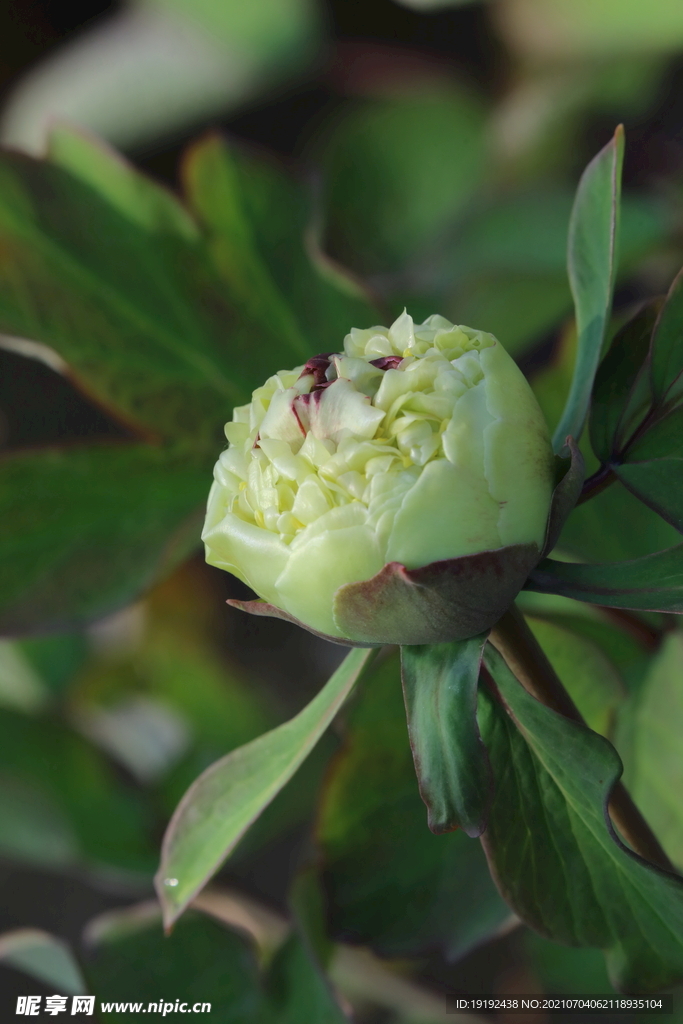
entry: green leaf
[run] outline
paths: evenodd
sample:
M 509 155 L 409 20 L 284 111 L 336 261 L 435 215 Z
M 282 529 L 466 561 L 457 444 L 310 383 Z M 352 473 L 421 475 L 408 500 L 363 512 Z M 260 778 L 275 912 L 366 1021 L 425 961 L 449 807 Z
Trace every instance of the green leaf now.
M 53 628 L 96 618 L 124 605 L 178 564 L 197 545 L 209 479 L 205 468 L 160 449 L 140 445 L 91 446 L 18 453 L 0 460 L 0 632 L 12 634 L 34 628 Z
M 624 562 L 597 564 L 566 563 L 545 558 L 530 574 L 525 589 L 554 594 L 609 607 L 666 612 L 683 612 L 683 545 Z
M 460 827 L 471 837 L 479 836 L 486 826 L 486 817 L 492 794 L 492 777 L 487 755 L 480 738 L 476 717 L 477 690 L 482 653 L 487 639 L 485 635 L 454 643 L 401 647 L 401 656 L 403 688 L 408 720 L 408 729 L 421 796 L 428 809 L 429 828 L 437 835 Z
M 484 657 L 514 721 L 487 693 L 482 700 L 481 730 L 494 767 L 496 790 L 489 826 L 482 840 L 501 892 L 524 920 L 550 938 L 573 945 L 604 948 L 612 983 L 621 991 L 656 991 L 683 978 L 683 880 L 646 863 L 623 845 L 606 819 L 607 801 L 623 767 L 611 744 L 586 728 L 543 706 L 524 690 L 500 656 L 490 645 Z
M 683 533 L 683 407 L 678 407 L 648 427 L 641 438 L 628 447 L 623 457 L 623 463 L 615 469 L 617 476 L 632 492 L 678 530 Z
M 580 180 L 570 222 L 568 245 L 568 272 L 576 310 L 578 347 L 573 379 L 563 414 L 554 435 L 554 444 L 557 451 L 563 446 L 568 434 L 579 440 L 587 416 L 593 381 L 600 357 L 605 333 L 609 321 L 618 253 L 617 240 L 622 165 L 624 144 L 623 129 L 619 127 L 610 143 L 590 162 Z
M 0 934 L 0 961 L 24 973 L 63 994 L 84 994 L 87 989 L 79 966 L 68 946 L 59 939 L 38 929 L 26 928 Z
M 155 880 L 167 927 L 175 921 L 190 901 L 220 866 L 248 828 L 290 779 L 323 734 L 357 681 L 371 654 L 367 649 L 357 649 L 350 652 L 322 690 L 296 717 L 232 752 L 207 769 L 192 785 L 177 808 L 164 837 L 160 867 Z
M 558 547 L 574 560 L 596 562 L 612 562 L 635 559 L 678 544 L 681 536 L 676 530 L 642 502 L 617 480 L 596 496 L 576 507 L 570 515 L 563 529 Z
M 174 198 L 101 145 L 71 129 L 61 128 L 53 135 L 48 162 L 6 152 L 0 162 L 0 240 L 4 259 L 0 288 L 0 331 L 49 344 L 65 359 L 75 380 L 98 401 L 151 436 L 192 439 L 193 445 L 214 446 L 233 405 L 242 403 L 267 372 L 302 362 L 324 347 L 338 349 L 355 320 L 361 327 L 377 318 L 365 302 L 351 299 L 319 274 L 305 251 L 303 235 L 310 215 L 303 191 L 259 161 L 240 158 L 214 138 L 202 143 L 189 154 L 187 169 L 189 198 L 204 222 L 201 228 Z
M 240 361 L 256 382 L 286 365 L 298 365 L 319 352 L 342 350 L 344 337 L 353 326 L 365 327 L 377 322 L 378 313 L 365 298 L 359 286 L 317 257 L 311 234 L 313 227 L 310 200 L 302 187 L 265 161 L 229 146 L 217 136 L 210 135 L 191 147 L 186 156 L 183 175 L 188 201 L 202 225 L 213 262 L 248 327 L 251 341 L 240 353 Z
M 625 695 L 619 675 L 614 666 L 595 643 L 558 623 L 529 617 L 529 625 L 536 638 L 540 643 L 551 664 L 590 728 L 604 735 L 609 734 L 616 710 Z
M 658 303 L 650 303 L 617 332 L 607 353 L 597 370 L 590 414 L 590 437 L 593 450 L 602 463 L 611 462 L 649 408 L 650 396 L 646 362 L 658 309 Z
M 191 913 L 179 923 L 170 936 L 165 937 L 162 930 L 159 909 L 155 904 L 143 904 L 122 910 L 114 911 L 90 922 L 85 935 L 89 955 L 83 964 L 90 991 L 96 993 L 98 1005 L 103 1001 L 141 1003 L 144 1010 L 139 1013 L 109 1011 L 107 1019 L 118 1024 L 143 1024 L 153 1011 L 148 1009 L 149 1003 L 156 1004 L 158 1014 L 162 1014 L 165 1003 L 174 1008 L 176 1000 L 190 1004 L 210 1004 L 210 1013 L 223 1024 L 261 1024 L 268 1019 L 254 950 L 244 936 L 203 915 Z
M 663 402 L 683 373 L 683 271 L 680 271 L 672 284 L 665 303 L 660 312 L 652 339 L 651 366 L 651 379 L 654 395 L 657 402 Z
M 322 854 L 323 881 L 327 895 L 332 934 L 357 943 L 367 944 L 382 955 L 399 957 L 423 954 L 438 949 L 451 961 L 492 936 L 507 921 L 508 911 L 494 888 L 480 846 L 460 830 L 435 837 L 424 825 L 424 807 L 418 791 L 408 737 L 397 653 L 392 655 L 374 669 L 348 712 L 345 744 L 333 765 L 319 813 L 317 838 Z
M 629 707 L 625 711 L 631 736 L 631 755 L 626 761 L 626 775 L 630 791 L 674 863 L 683 868 L 683 809 L 680 798 L 683 787 L 683 690 L 680 683 L 683 676 L 683 637 L 677 632 L 669 635 L 653 661 L 640 689 Z

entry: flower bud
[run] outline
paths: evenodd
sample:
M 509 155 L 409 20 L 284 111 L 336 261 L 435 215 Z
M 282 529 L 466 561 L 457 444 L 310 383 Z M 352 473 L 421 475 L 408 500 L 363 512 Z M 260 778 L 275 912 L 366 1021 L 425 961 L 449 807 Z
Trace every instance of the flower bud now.
M 553 487 L 553 457 L 547 425 L 525 378 L 497 339 L 434 315 L 418 326 L 406 312 L 389 328 L 354 329 L 344 340 L 344 352 L 314 357 L 305 366 L 277 373 L 253 393 L 251 404 L 236 409 L 225 430 L 229 443 L 216 465 L 203 536 L 209 563 L 234 573 L 263 599 L 241 605 L 248 610 L 297 620 L 308 629 L 344 643 L 362 644 L 443 642 L 473 635 L 492 625 L 514 598 L 541 554 Z

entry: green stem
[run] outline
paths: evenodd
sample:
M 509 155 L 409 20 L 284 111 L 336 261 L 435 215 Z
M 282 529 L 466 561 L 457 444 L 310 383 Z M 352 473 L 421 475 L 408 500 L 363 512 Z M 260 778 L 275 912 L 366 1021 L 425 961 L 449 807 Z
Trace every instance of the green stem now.
M 584 725 L 585 721 L 560 680 L 518 608 L 513 604 L 491 631 L 490 640 L 505 660 L 512 672 L 529 693 L 546 706 L 572 720 Z M 609 810 L 612 821 L 625 841 L 643 858 L 670 872 L 675 870 L 664 851 L 622 783 L 617 782 L 610 797 Z

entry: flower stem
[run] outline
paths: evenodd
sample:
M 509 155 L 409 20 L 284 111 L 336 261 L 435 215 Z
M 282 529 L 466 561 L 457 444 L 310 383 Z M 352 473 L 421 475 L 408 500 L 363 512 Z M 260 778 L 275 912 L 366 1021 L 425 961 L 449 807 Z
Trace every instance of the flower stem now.
M 518 608 L 513 604 L 491 631 L 490 640 L 502 656 L 518 680 L 530 694 L 547 707 L 582 725 L 586 723 L 556 673 Z M 611 819 L 621 835 L 634 851 L 646 860 L 669 872 L 675 871 L 667 856 L 622 783 L 618 782 L 612 790 L 609 805 Z

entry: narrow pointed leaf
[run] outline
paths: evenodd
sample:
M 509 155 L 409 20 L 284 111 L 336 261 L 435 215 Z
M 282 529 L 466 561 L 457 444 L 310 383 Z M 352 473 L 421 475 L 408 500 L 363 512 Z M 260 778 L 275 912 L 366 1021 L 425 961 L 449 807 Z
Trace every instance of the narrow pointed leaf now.
M 620 991 L 656 991 L 683 979 L 683 879 L 648 864 L 626 848 L 613 831 L 607 813 L 608 797 L 623 768 L 615 749 L 602 737 L 540 704 L 523 689 L 498 653 L 489 646 L 485 661 L 513 718 L 487 694 L 482 701 L 482 733 L 493 763 L 497 789 L 488 827 L 482 841 L 501 892 L 522 918 L 550 938 L 570 944 L 605 949 L 611 980 Z
M 189 435 L 212 447 L 227 406 L 248 396 L 248 381 L 238 360 L 230 360 L 225 334 L 233 336 L 232 352 L 238 351 L 234 311 L 204 251 L 199 231 L 177 201 L 99 144 L 83 139 L 80 149 L 81 170 L 5 151 L 0 158 L 0 244 L 2 255 L 0 282 L 0 332 L 46 343 L 64 358 L 79 386 L 120 417 L 154 436 Z
M 599 564 L 566 563 L 545 558 L 530 574 L 524 589 L 538 592 L 558 594 L 578 600 L 609 607 L 679 613 L 683 612 L 683 544 L 669 549 L 628 561 Z
M 680 271 L 672 284 L 665 303 L 659 315 L 652 339 L 651 362 L 651 378 L 654 395 L 657 401 L 662 402 L 683 373 L 683 271 Z
M 492 796 L 492 776 L 487 754 L 480 737 L 476 717 L 478 679 L 486 634 L 454 643 L 401 647 L 403 688 L 408 720 L 408 728 L 420 793 L 428 809 L 428 824 L 432 832 L 439 834 L 461 828 L 472 837 L 479 836 L 486 827 L 487 810 Z
M 213 264 L 227 284 L 237 306 L 246 316 L 251 332 L 281 338 L 282 351 L 296 354 L 279 358 L 303 362 L 316 352 L 341 350 L 344 337 L 353 326 L 369 326 L 378 321 L 378 314 L 356 284 L 345 282 L 342 268 L 327 268 L 326 261 L 306 248 L 305 240 L 311 226 L 311 203 L 304 188 L 270 163 L 226 144 L 218 135 L 209 135 L 190 148 L 184 161 L 184 181 L 188 201 L 205 234 Z M 263 358 L 257 349 L 247 357 L 263 368 Z
M 579 440 L 587 416 L 593 382 L 600 358 L 606 328 L 609 320 L 617 261 L 619 209 L 624 142 L 623 129 L 619 126 L 613 138 L 588 165 L 580 181 L 570 221 L 568 245 L 568 271 L 576 312 L 578 343 L 574 373 L 566 405 L 554 436 L 555 451 L 563 446 L 568 434 Z
M 164 837 L 160 867 L 155 880 L 167 927 L 174 922 L 194 896 L 217 870 L 248 828 L 289 780 L 315 745 L 349 694 L 371 655 L 370 650 L 351 651 L 319 694 L 294 718 L 224 757 L 207 769 L 191 786 L 176 809 Z

